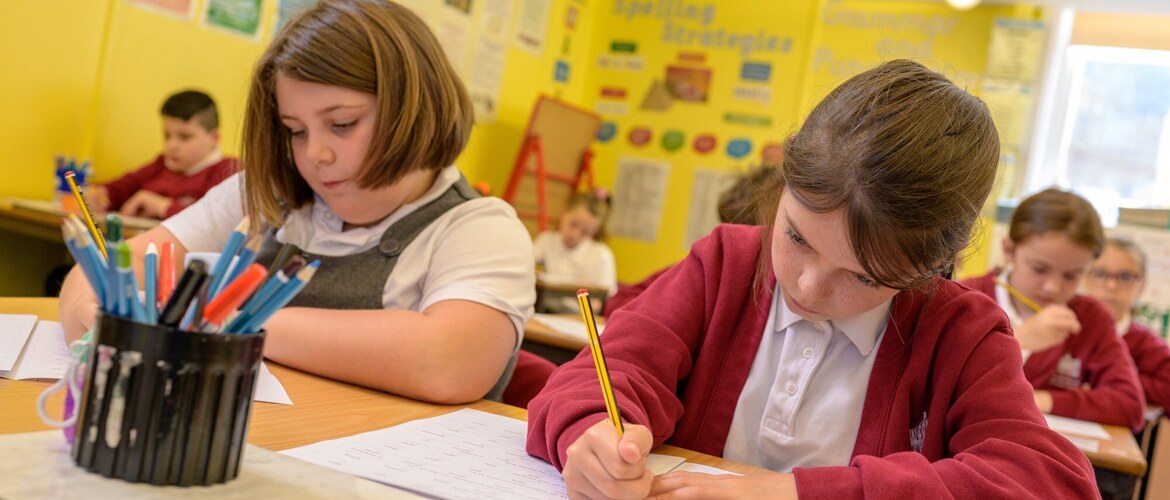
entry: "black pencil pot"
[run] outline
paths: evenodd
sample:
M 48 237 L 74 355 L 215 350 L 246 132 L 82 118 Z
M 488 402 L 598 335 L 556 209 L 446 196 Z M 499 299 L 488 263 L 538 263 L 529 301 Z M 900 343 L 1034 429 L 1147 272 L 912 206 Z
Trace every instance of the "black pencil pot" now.
M 102 476 L 158 485 L 208 485 L 226 482 L 238 476 L 262 351 L 265 333 L 241 334 L 218 334 L 190 332 L 155 324 L 145 324 L 115 316 L 99 315 L 80 403 L 72 456 L 77 465 Z

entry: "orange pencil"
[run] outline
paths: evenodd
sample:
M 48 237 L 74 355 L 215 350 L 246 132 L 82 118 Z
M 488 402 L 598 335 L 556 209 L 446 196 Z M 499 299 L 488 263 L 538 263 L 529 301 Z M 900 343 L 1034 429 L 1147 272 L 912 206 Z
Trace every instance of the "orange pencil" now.
M 1012 296 L 1028 307 L 1034 312 L 1038 312 L 1042 309 L 1037 303 L 1004 281 L 997 277 L 993 279 L 998 285 L 1003 287 Z
M 214 299 L 209 302 L 203 312 L 204 330 L 215 331 L 227 319 L 228 315 L 247 299 L 267 275 L 267 270 L 263 265 L 253 264 L 237 278 L 227 285 Z
M 159 308 L 166 304 L 174 290 L 176 275 L 175 276 L 174 242 L 163 242 L 159 254 L 158 297 Z

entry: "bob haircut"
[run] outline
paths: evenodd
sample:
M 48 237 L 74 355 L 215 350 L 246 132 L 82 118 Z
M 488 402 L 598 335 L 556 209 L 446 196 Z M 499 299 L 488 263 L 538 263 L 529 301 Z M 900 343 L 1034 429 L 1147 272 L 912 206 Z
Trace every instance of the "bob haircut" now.
M 257 62 L 251 83 L 243 129 L 242 167 L 245 173 L 244 201 L 250 215 L 274 227 L 280 225 L 286 212 L 313 201 L 313 192 L 296 169 L 290 147 L 290 134 L 280 121 L 274 88 L 278 76 L 308 82 L 341 87 L 375 95 L 377 104 L 375 131 L 357 182 L 361 188 L 372 189 L 392 185 L 414 170 L 437 170 L 451 165 L 465 147 L 475 117 L 469 96 L 438 42 L 423 21 L 405 7 L 383 0 L 326 0 L 289 21 Z

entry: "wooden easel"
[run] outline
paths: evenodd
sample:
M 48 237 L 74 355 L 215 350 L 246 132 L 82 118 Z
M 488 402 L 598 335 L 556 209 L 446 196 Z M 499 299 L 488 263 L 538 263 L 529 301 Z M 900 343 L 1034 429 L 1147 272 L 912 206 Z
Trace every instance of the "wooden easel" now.
M 593 154 L 589 148 L 596 135 L 602 119 L 598 115 L 547 96 L 540 96 L 530 118 L 503 199 L 512 205 L 533 234 L 547 230 L 550 216 L 559 214 L 570 198 L 580 187 L 593 188 L 593 178 L 591 166 Z M 529 221 L 535 221 L 534 228 Z M 549 210 L 554 207 L 556 214 Z

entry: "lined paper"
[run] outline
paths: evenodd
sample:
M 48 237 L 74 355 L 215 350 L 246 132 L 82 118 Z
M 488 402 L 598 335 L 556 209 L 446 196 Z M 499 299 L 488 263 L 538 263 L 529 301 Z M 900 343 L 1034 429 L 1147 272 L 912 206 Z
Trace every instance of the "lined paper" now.
M 12 371 L 37 321 L 37 316 L 30 315 L 0 314 L 0 371 Z
M 551 465 L 524 452 L 527 422 L 471 409 L 464 409 L 441 416 L 413 421 L 388 428 L 283 451 L 287 455 L 339 471 L 435 497 L 461 499 L 511 499 L 534 500 L 567 498 L 561 474 Z M 669 471 L 683 462 L 682 458 L 651 453 L 647 461 L 648 468 L 657 475 Z

